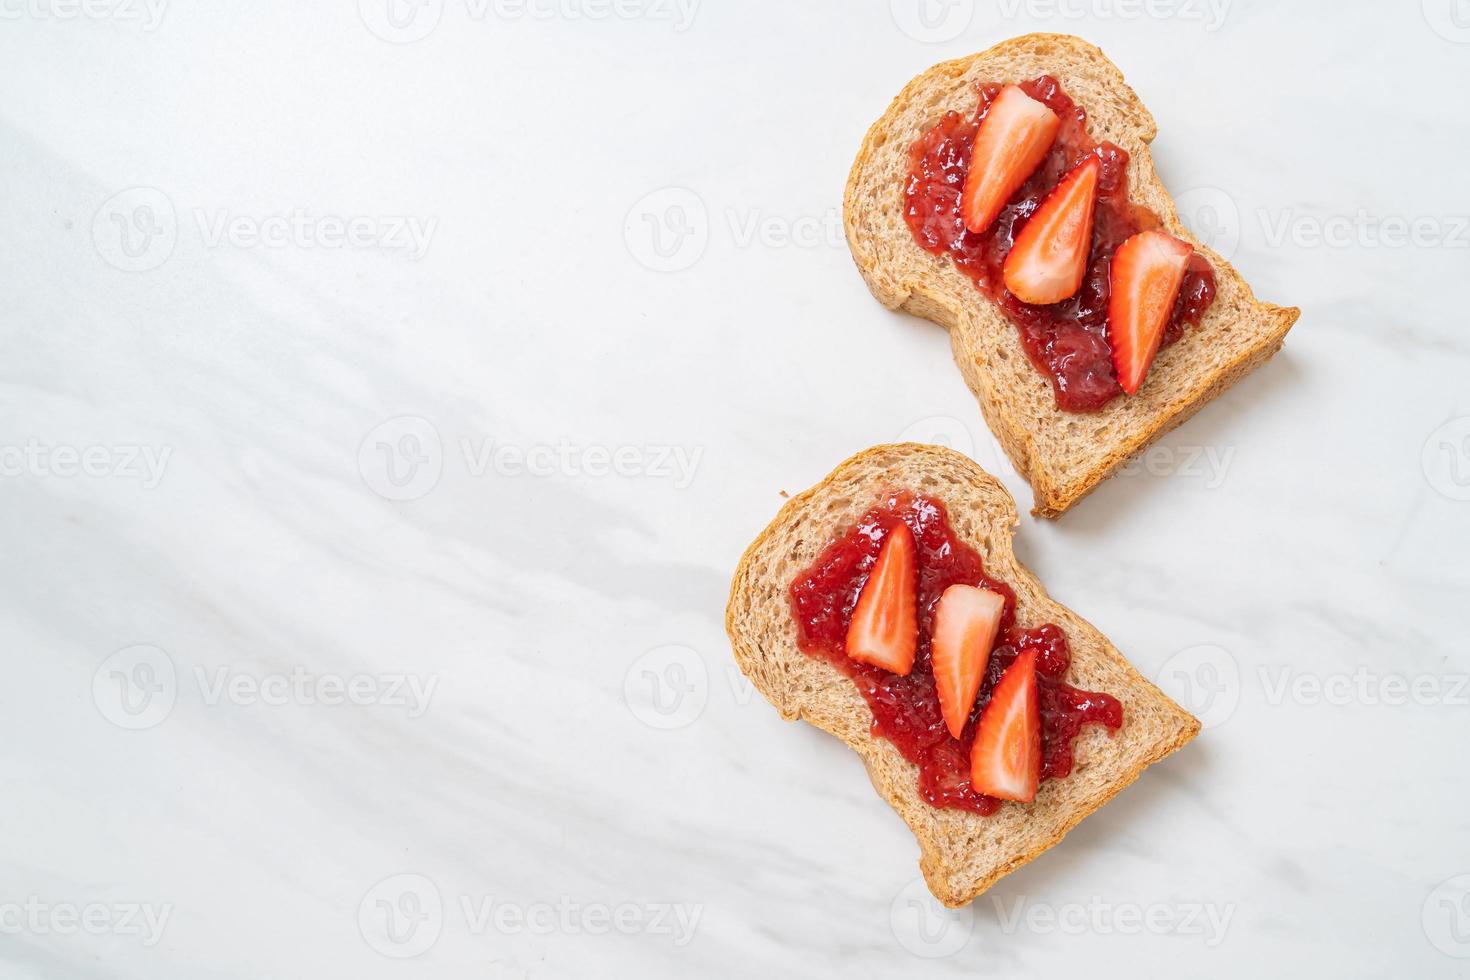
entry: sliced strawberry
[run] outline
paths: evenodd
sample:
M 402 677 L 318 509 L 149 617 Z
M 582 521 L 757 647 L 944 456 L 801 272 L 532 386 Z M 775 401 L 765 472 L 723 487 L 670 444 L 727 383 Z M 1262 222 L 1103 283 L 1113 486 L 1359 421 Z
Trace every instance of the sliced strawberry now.
M 1060 119 L 1049 107 L 1029 96 L 1016 85 L 1008 85 L 997 94 L 980 124 L 975 140 L 961 200 L 961 212 L 966 228 L 973 233 L 983 232 L 994 221 L 1009 199 L 1041 164 L 1059 131 Z
M 1138 233 L 1124 241 L 1116 250 L 1111 266 L 1108 334 L 1119 384 L 1130 396 L 1138 391 L 1156 355 L 1166 326 L 1173 310 L 1193 250 L 1191 246 L 1163 232 L 1150 230 Z
M 1083 282 L 1091 249 L 1094 212 L 1101 161 L 1096 155 L 1090 155 L 1059 182 L 1022 229 L 1005 261 L 1003 271 L 1006 288 L 1023 302 L 1040 305 L 1057 303 L 1075 294 Z
M 907 675 L 912 668 L 917 646 L 917 568 L 916 547 L 912 532 L 905 524 L 899 523 L 888 534 L 882 545 L 876 562 L 859 596 L 846 636 L 846 653 L 852 659 L 885 669 L 899 675 Z
M 968 719 L 988 664 L 1004 608 L 1004 598 L 997 593 L 972 586 L 956 584 L 946 589 L 936 607 L 933 630 L 932 667 L 941 710 L 949 732 L 958 740 Z
M 1041 765 L 1041 722 L 1036 667 L 1036 651 L 1028 648 L 1009 666 L 998 682 L 980 718 L 971 756 L 971 780 L 974 791 L 996 798 L 1025 802 L 1034 800 L 1038 788 Z

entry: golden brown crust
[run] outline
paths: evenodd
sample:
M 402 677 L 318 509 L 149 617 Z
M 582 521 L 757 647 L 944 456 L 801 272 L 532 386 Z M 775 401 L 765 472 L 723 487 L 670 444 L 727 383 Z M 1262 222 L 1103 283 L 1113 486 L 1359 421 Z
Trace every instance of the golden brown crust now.
M 940 447 L 905 444 L 873 447 L 847 460 L 815 487 L 789 500 L 743 555 L 733 578 L 725 624 L 740 669 L 787 720 L 804 720 L 840 738 L 862 756 L 875 788 L 909 825 L 921 847 L 920 867 L 932 892 L 950 907 L 966 904 L 1005 874 L 1057 844 L 1066 832 L 1136 779 L 1143 769 L 1178 749 L 1197 734 L 1200 723 L 1139 674 L 1095 628 L 1050 598 L 1035 577 L 1015 558 L 1011 538 L 1018 519 L 1014 503 L 1002 486 L 967 457 Z M 1017 618 L 1024 623 L 1054 622 L 1065 630 L 1073 651 L 1072 682 L 1112 693 L 1124 702 L 1124 726 L 1114 738 L 1090 728 L 1076 742 L 1076 765 L 1072 777 L 1044 784 L 1034 805 L 1008 804 L 991 817 L 932 807 L 919 796 L 916 769 L 888 742 L 870 735 L 871 713 L 850 680 L 834 666 L 799 651 L 787 595 L 792 578 L 886 491 L 900 487 L 919 490 L 945 501 L 956 533 L 983 556 L 988 572 L 1009 583 L 1017 595 Z
M 1033 34 L 1007 40 L 981 53 L 934 66 L 909 83 L 867 133 L 851 171 L 844 195 L 844 222 L 851 252 L 870 290 L 883 304 L 936 322 L 950 331 L 954 356 L 1000 445 L 1034 489 L 1035 515 L 1058 517 L 1114 472 L 1278 350 L 1300 311 L 1257 301 L 1250 288 L 1228 262 L 1198 241 L 1179 221 L 1174 204 L 1155 173 L 1148 146 L 1157 133 L 1154 120 L 1118 70 L 1097 47 L 1069 35 Z M 973 111 L 976 80 L 1021 81 L 1044 72 L 1053 74 L 1089 113 L 1089 127 L 1095 138 L 1111 140 L 1129 152 L 1131 198 L 1155 210 L 1169 232 L 1189 242 L 1210 259 L 1216 271 L 1218 298 L 1200 326 L 1160 354 L 1138 396 L 1117 399 L 1101 412 L 1082 416 L 1058 411 L 1048 382 L 1030 365 L 1012 326 L 946 258 L 919 250 L 902 220 L 900 188 L 911 141 L 946 110 Z

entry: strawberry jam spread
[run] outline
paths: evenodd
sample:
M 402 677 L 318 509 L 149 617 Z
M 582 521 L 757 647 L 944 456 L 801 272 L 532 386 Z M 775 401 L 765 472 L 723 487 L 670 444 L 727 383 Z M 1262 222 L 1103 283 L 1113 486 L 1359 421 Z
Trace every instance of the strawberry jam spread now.
M 1084 692 L 1063 682 L 1071 661 L 1066 635 L 1052 623 L 1023 629 L 1014 622 L 1015 600 L 1011 587 L 986 575 L 980 555 L 954 535 L 943 503 L 922 495 L 903 491 L 889 495 L 832 544 L 792 583 L 790 594 L 801 650 L 826 660 L 850 676 L 872 710 L 872 734 L 888 739 L 918 768 L 920 792 L 934 806 L 990 814 L 998 809 L 1002 801 L 975 792 L 970 785 L 970 754 L 978 719 L 1003 671 L 1026 649 L 1036 649 L 1043 746 L 1041 780 L 1067 777 L 1073 768 L 1072 745 L 1084 724 L 1099 724 L 1115 731 L 1122 725 L 1122 705 L 1110 695 Z M 853 609 L 888 531 L 901 521 L 913 531 L 918 553 L 918 649 L 912 672 L 903 677 L 847 658 L 845 640 Z M 950 735 L 942 716 L 930 660 L 935 606 L 944 590 L 952 584 L 976 585 L 996 592 L 1006 600 L 1000 630 L 976 703 L 958 741 Z
M 950 110 L 913 144 L 904 192 L 905 219 L 917 243 L 928 252 L 951 255 L 956 267 L 987 293 L 1019 331 L 1031 362 L 1051 379 L 1059 409 L 1075 412 L 1097 411 L 1122 392 L 1114 370 L 1107 333 L 1110 261 L 1118 245 L 1137 232 L 1160 227 L 1155 213 L 1128 200 L 1127 152 L 1109 142 L 1096 143 L 1087 134 L 1085 110 L 1066 95 L 1055 78 L 1043 76 L 1019 86 L 1026 94 L 1050 107 L 1062 121 L 1060 130 L 1045 160 L 1009 201 L 996 220 L 983 234 L 970 233 L 963 224 L 960 204 L 976 133 L 1001 85 L 978 84 L 979 104 L 972 119 Z M 1006 290 L 1001 271 L 1016 235 L 1063 176 L 1091 153 L 1101 162 L 1092 242 L 1086 274 L 1079 292 L 1062 302 L 1043 306 L 1026 304 Z M 1160 345 L 1165 347 L 1181 337 L 1186 326 L 1197 324 L 1215 298 L 1215 277 L 1208 261 L 1196 252 L 1190 264 Z

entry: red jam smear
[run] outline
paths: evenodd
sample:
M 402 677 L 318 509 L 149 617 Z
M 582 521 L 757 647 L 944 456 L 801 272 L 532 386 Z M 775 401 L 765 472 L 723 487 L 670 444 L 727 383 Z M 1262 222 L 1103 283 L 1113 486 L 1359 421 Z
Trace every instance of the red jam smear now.
M 986 575 L 980 555 L 956 537 L 941 501 L 907 491 L 890 494 L 821 554 L 813 564 L 796 578 L 789 591 L 802 651 L 826 660 L 850 676 L 872 710 L 872 734 L 889 739 L 919 770 L 920 794 L 935 807 L 963 809 L 985 815 L 995 812 L 1003 801 L 974 792 L 970 783 L 970 753 L 979 716 L 1002 673 L 1025 649 L 1037 650 L 1043 749 L 1042 780 L 1066 778 L 1073 768 L 1072 744 L 1085 724 L 1100 724 L 1115 732 L 1122 725 L 1122 705 L 1112 696 L 1079 690 L 1063 682 L 1072 658 L 1064 632 L 1052 623 L 1024 630 L 1015 623 L 1015 596 L 1009 586 Z M 914 668 L 907 677 L 851 660 L 845 654 L 845 638 L 854 607 L 886 534 L 901 521 L 908 525 L 917 543 L 919 640 Z M 979 585 L 1005 597 L 1002 625 L 975 705 L 958 741 L 950 735 L 941 715 L 931 664 L 934 607 L 944 590 L 954 584 Z
M 1063 121 L 1058 136 L 1044 162 L 1019 190 L 987 231 L 978 235 L 966 231 L 960 213 L 960 200 L 978 127 L 1003 85 L 978 84 L 979 105 L 972 119 L 950 110 L 913 144 L 904 192 L 906 221 L 917 243 L 928 252 L 951 255 L 955 265 L 997 304 L 1019 331 L 1023 345 L 1034 365 L 1051 379 L 1059 409 L 1074 412 L 1097 411 L 1123 392 L 1116 379 L 1107 332 L 1110 260 L 1118 245 L 1137 232 L 1161 226 L 1155 213 L 1128 200 L 1127 152 L 1109 142 L 1096 143 L 1087 133 L 1085 110 L 1066 95 L 1056 78 L 1044 75 L 1019 87 L 1052 109 Z M 1023 303 L 1005 288 L 1001 268 L 1020 230 L 1061 178 L 1090 154 L 1101 160 L 1090 262 L 1080 292 L 1061 303 L 1040 306 Z M 1161 348 L 1179 340 L 1188 324 L 1196 326 L 1215 298 L 1215 278 L 1209 262 L 1199 253 L 1193 255 L 1174 309 L 1161 342 Z

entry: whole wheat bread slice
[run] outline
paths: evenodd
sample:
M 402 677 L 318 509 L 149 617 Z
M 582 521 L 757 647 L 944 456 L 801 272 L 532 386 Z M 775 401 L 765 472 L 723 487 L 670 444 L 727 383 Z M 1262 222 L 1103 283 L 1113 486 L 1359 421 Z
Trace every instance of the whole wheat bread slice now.
M 981 53 L 935 66 L 910 82 L 868 132 L 849 177 L 844 200 L 845 231 L 854 259 L 873 294 L 886 306 L 930 319 L 950 330 L 954 356 L 1000 444 L 1033 488 L 1036 515 L 1057 517 L 1134 456 L 1277 351 L 1300 311 L 1257 301 L 1246 281 L 1223 259 L 1192 236 L 1179 222 L 1174 204 L 1157 177 L 1148 147 L 1156 133 L 1155 121 L 1116 68 L 1097 47 L 1069 35 L 1031 34 L 1006 41 Z M 1091 138 L 1111 141 L 1129 152 L 1130 199 L 1155 211 L 1168 232 L 1194 245 L 1213 265 L 1219 292 L 1200 325 L 1160 353 L 1138 395 L 1118 398 L 1097 414 L 1060 412 L 1050 383 L 1028 360 L 1015 328 L 946 255 L 932 255 L 916 245 L 903 218 L 903 190 L 912 142 L 950 109 L 971 116 L 977 105 L 976 82 L 1023 82 L 1045 73 L 1057 77 L 1068 94 L 1087 110 Z
M 740 669 L 787 720 L 805 720 L 841 739 L 862 757 L 875 788 L 911 828 L 921 847 L 920 866 L 933 895 L 954 908 L 970 901 L 1001 877 L 1058 843 L 1065 833 L 1139 776 L 1143 768 L 1180 748 L 1198 732 L 1200 723 L 1140 675 L 1094 627 L 1052 599 L 1012 552 L 1012 535 L 1018 519 L 1014 501 L 999 482 L 962 454 L 935 446 L 899 444 L 874 447 L 848 460 L 815 487 L 790 500 L 743 555 L 733 580 L 725 622 Z M 794 578 L 889 490 L 916 490 L 945 502 L 956 535 L 981 554 L 987 573 L 1011 585 L 1017 598 L 1017 622 L 1028 627 L 1051 621 L 1065 631 L 1074 657 L 1067 682 L 1118 697 L 1124 709 L 1124 726 L 1113 736 L 1094 726 L 1086 727 L 1075 743 L 1075 769 L 1068 778 L 1044 782 L 1033 804 L 1008 803 L 990 817 L 931 806 L 919 794 L 916 768 L 888 741 L 871 735 L 871 712 L 851 680 L 829 663 L 800 651 L 788 594 Z

